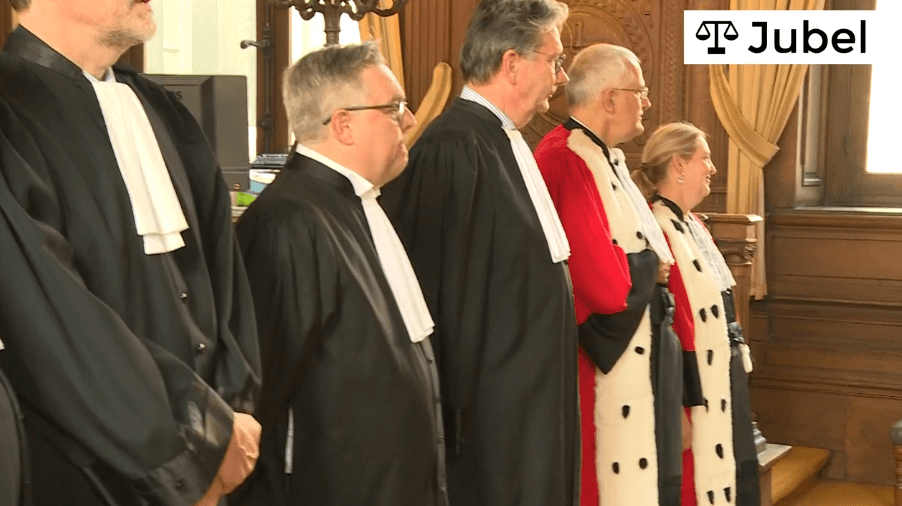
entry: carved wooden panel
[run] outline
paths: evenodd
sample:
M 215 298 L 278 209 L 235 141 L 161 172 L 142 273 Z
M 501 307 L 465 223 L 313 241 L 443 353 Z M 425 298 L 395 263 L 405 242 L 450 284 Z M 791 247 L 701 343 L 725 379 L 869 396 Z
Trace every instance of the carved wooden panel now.
M 893 483 L 892 445 L 889 437 L 891 425 L 902 416 L 902 339 L 902 317 L 902 268 L 897 261 L 902 252 L 902 216 L 810 210 L 774 213 L 769 219 L 768 248 L 770 293 L 767 301 L 754 303 L 749 331 L 756 363 L 752 379 L 752 398 L 762 432 L 771 441 L 788 444 L 813 446 L 833 450 L 834 458 L 826 473 L 828 477 L 862 482 Z

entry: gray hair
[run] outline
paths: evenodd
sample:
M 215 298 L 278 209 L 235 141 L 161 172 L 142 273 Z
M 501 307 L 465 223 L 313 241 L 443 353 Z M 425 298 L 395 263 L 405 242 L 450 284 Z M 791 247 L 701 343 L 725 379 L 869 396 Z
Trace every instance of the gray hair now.
M 461 51 L 460 65 L 464 81 L 483 84 L 490 81 L 499 69 L 505 52 L 512 49 L 519 55 L 526 55 L 536 50 L 541 46 L 543 34 L 553 28 L 561 29 L 570 11 L 566 4 L 553 0 L 483 0 L 476 8 L 469 24 Z
M 30 7 L 31 0 L 10 0 L 12 7 L 15 11 L 20 12 L 24 11 Z
M 328 127 L 323 125 L 323 121 L 340 108 L 363 104 L 367 93 L 361 77 L 362 72 L 370 67 L 385 63 L 377 44 L 370 41 L 365 43 L 341 46 L 337 45 L 328 46 L 308 54 L 287 69 L 283 75 L 283 96 L 290 128 L 299 142 L 313 142 L 323 140 Z
M 630 175 L 648 201 L 653 197 L 661 183 L 666 180 L 673 156 L 677 156 L 685 160 L 691 159 L 697 150 L 699 141 L 706 139 L 706 134 L 694 125 L 684 122 L 676 122 L 660 126 L 649 138 L 643 150 L 639 168 L 633 171 Z
M 566 87 L 569 107 L 579 107 L 591 102 L 599 91 L 620 86 L 632 65 L 641 72 L 640 60 L 633 52 L 626 48 L 620 46 L 608 44 L 595 44 L 581 51 L 575 58 L 568 71 L 570 81 Z

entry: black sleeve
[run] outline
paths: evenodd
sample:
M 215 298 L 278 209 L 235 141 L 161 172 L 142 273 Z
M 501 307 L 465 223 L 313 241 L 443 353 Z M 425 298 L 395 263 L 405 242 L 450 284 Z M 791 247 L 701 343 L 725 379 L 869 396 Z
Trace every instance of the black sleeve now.
M 698 365 L 697 356 L 695 351 L 683 351 L 683 379 L 684 383 L 683 390 L 683 405 L 687 407 L 704 405 L 704 399 Z
M 579 327 L 579 343 L 600 370 L 605 373 L 609 373 L 628 346 L 640 323 L 655 291 L 658 268 L 658 258 L 655 252 L 649 249 L 637 253 L 627 254 L 632 284 L 627 300 L 627 307 L 624 311 L 610 315 L 600 314 L 592 314 Z
M 155 504 L 194 504 L 206 491 L 216 475 L 231 436 L 233 412 L 220 396 L 183 362 L 153 342 L 133 333 L 115 311 L 88 290 L 74 262 L 72 248 L 52 216 L 60 216 L 60 201 L 51 184 L 20 156 L 20 148 L 33 151 L 28 159 L 41 160 L 40 150 L 33 144 L 13 143 L 0 131 L 0 275 L 5 287 L 0 293 L 0 330 L 7 348 L 0 356 L 0 364 L 13 384 L 23 404 L 36 411 L 92 455 L 130 478 L 136 489 Z M 10 188 L 14 185 L 27 193 L 27 208 L 36 210 L 34 215 L 28 213 Z

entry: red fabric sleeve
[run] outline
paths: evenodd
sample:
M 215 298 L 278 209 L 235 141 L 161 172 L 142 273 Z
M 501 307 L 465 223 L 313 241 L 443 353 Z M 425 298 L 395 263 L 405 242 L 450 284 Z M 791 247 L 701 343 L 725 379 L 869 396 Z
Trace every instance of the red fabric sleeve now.
M 674 264 L 671 268 L 669 279 L 668 288 L 674 297 L 675 304 L 673 328 L 680 340 L 683 351 L 695 351 L 694 334 L 694 327 L 693 312 L 690 306 L 687 292 L 678 265 Z
M 569 241 L 571 250 L 569 265 L 573 286 L 577 320 L 581 323 L 592 313 L 611 314 L 626 310 L 626 300 L 631 287 L 631 280 L 626 255 L 621 248 L 613 244 L 607 219 L 590 170 L 578 156 L 566 147 L 566 139 L 570 132 L 559 126 L 559 131 L 552 131 L 540 144 L 536 151 L 536 159 Z

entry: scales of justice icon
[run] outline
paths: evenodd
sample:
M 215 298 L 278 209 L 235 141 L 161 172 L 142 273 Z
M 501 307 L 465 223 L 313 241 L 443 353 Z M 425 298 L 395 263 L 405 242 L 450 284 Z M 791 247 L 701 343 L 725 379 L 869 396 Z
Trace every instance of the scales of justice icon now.
M 702 21 L 696 34 L 697 39 L 703 41 L 707 40 L 712 36 L 708 26 L 713 25 L 714 31 L 714 47 L 708 47 L 708 54 L 725 54 L 725 48 L 720 46 L 720 42 L 719 38 L 720 34 L 720 26 L 726 26 L 724 33 L 724 38 L 729 41 L 733 41 L 739 36 L 734 24 L 730 21 Z

